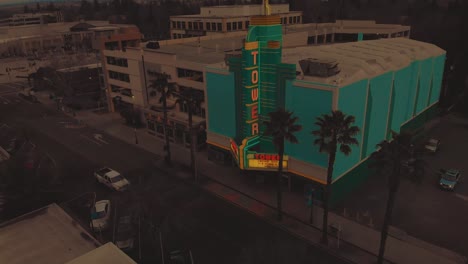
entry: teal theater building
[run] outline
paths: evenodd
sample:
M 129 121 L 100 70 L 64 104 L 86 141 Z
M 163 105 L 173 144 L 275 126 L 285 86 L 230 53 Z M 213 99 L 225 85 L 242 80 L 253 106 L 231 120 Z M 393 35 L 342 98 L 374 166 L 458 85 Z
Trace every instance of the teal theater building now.
M 303 130 L 296 134 L 299 144 L 286 143 L 284 167 L 286 174 L 293 179 L 302 179 L 319 187 L 325 185 L 328 156 L 313 145 L 314 137 L 310 132 L 317 129 L 314 124 L 318 116 L 338 110 L 356 117 L 356 125 L 362 130 L 358 136 L 359 146 L 353 146 L 351 155 L 337 154 L 333 178 L 333 193 L 332 202 L 337 202 L 362 183 L 367 177 L 367 159 L 376 149 L 376 144 L 390 137 L 390 131 L 417 130 L 435 115 L 441 89 L 445 60 L 445 51 L 434 45 L 405 38 L 384 39 L 316 46 L 308 46 L 282 49 L 282 29 L 279 18 L 274 16 L 261 16 L 252 18 L 242 51 L 230 55 L 223 64 L 207 65 L 206 72 L 208 113 L 207 118 L 207 140 L 212 156 L 231 157 L 234 164 L 242 170 L 261 171 L 276 170 L 278 166 L 277 154 L 270 138 L 263 136 L 263 121 L 267 120 L 269 112 L 274 111 L 279 107 L 283 107 L 298 117 Z

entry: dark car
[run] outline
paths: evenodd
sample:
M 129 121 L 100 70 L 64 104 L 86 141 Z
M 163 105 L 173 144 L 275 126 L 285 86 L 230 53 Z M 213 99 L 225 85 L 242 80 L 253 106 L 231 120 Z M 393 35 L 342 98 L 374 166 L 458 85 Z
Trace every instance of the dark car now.
M 135 230 L 134 229 L 131 216 L 124 216 L 119 218 L 119 220 L 116 235 L 115 243 L 120 249 L 125 250 L 129 250 L 133 249 L 134 245 Z

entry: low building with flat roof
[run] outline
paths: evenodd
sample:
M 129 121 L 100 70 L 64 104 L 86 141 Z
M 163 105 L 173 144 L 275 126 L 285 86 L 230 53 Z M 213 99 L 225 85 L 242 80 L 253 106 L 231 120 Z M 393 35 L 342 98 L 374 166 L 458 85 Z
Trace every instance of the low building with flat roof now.
M 17 264 L 63 264 L 91 251 L 102 245 L 78 223 L 56 204 L 52 204 L 0 224 L 0 263 Z
M 115 245 L 111 241 L 97 248 L 74 259 L 65 263 L 66 264 L 90 264 L 94 263 L 103 264 L 135 264 L 137 263 Z

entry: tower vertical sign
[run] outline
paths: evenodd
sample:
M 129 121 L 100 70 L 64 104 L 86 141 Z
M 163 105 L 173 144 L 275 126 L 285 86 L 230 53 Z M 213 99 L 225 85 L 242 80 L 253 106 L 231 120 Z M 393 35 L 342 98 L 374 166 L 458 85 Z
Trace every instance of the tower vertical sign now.
M 243 94 L 243 104 L 244 108 L 243 115 L 245 122 L 243 125 L 244 138 L 250 139 L 259 136 L 259 92 L 260 76 L 259 59 L 258 42 L 246 42 L 243 52 L 243 85 L 244 89 Z

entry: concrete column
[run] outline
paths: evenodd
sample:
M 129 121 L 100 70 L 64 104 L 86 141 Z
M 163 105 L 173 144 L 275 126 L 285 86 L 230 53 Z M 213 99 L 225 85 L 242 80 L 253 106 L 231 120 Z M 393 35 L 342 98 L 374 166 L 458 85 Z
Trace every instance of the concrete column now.
M 391 38 L 391 34 L 390 32 L 387 36 L 387 38 Z
M 407 33 L 407 38 L 411 38 L 410 37 L 411 30 L 408 30 Z
M 323 43 L 326 44 L 327 42 L 327 30 L 325 27 L 324 32 L 324 36 Z
M 318 30 L 315 30 L 315 43 L 317 46 L 318 42 Z

